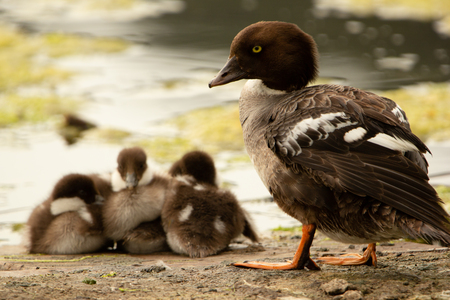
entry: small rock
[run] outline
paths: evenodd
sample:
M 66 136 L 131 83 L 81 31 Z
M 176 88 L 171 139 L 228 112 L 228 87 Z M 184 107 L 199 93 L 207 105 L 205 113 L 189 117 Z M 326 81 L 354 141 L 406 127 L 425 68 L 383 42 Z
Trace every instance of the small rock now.
M 330 295 L 338 295 L 342 294 L 348 289 L 349 285 L 349 284 L 346 280 L 342 279 L 334 279 L 330 281 L 330 282 L 322 284 L 320 288 L 327 294 Z
M 413 296 L 407 299 L 410 300 L 432 300 L 432 297 L 428 295 L 417 295 Z
M 360 291 L 350 290 L 351 291 L 346 291 L 343 295 L 342 300 L 362 300 L 363 298 L 362 293 Z
M 160 266 L 152 266 L 148 268 L 145 268 L 141 269 L 141 272 L 148 273 L 157 273 L 167 270 L 164 267 Z
M 349 245 L 348 248 L 351 249 L 355 249 L 355 245 Z

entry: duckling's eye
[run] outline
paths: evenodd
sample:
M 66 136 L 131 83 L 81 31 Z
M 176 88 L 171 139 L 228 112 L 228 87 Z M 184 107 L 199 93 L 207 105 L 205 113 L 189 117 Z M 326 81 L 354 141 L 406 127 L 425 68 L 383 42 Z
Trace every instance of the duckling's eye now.
M 254 46 L 252 50 L 254 54 L 255 53 L 258 53 L 262 51 L 262 47 L 260 46 Z

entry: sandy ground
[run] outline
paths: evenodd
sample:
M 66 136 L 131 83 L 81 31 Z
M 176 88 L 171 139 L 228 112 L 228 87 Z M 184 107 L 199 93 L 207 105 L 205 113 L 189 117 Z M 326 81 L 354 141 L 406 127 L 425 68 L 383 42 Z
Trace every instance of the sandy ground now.
M 249 245 L 241 241 L 231 245 L 229 249 L 217 255 L 200 259 L 193 259 L 168 252 L 146 255 L 133 255 L 117 253 L 107 253 L 80 255 L 32 255 L 24 254 L 24 249 L 18 246 L 4 246 L 0 248 L 0 299 L 205 299 L 382 299 L 386 300 L 399 299 L 450 299 L 450 249 L 436 246 L 400 241 L 390 244 L 377 245 L 378 257 L 378 267 L 360 266 L 354 267 L 321 265 L 322 271 L 295 270 L 290 271 L 243 269 L 228 265 L 232 262 L 253 259 L 272 261 L 280 261 L 291 258 L 300 240 L 298 234 L 287 232 L 277 232 L 264 238 L 260 245 Z M 318 233 L 311 249 L 311 256 L 315 258 L 325 255 L 335 255 L 354 252 L 362 253 L 363 245 L 350 246 L 327 240 Z

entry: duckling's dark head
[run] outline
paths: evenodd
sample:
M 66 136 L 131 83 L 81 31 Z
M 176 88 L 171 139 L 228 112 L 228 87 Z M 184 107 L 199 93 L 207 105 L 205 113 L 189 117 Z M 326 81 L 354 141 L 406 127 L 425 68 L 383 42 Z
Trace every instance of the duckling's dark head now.
M 226 64 L 208 86 L 212 87 L 243 79 L 261 79 L 267 87 L 278 90 L 287 91 L 291 91 L 301 89 L 316 78 L 317 74 L 317 47 L 312 37 L 301 30 L 297 25 L 284 22 L 270 21 L 272 22 L 258 22 L 247 27 L 237 34 L 231 45 L 229 58 Z
M 146 154 L 142 148 L 138 147 L 134 147 L 132 148 L 126 148 L 121 151 L 118 156 L 117 161 L 118 165 L 117 169 L 125 183 L 127 188 L 131 189 L 136 187 L 142 178 L 144 173 L 148 169 L 147 162 L 147 158 Z
M 83 200 L 86 204 L 91 204 L 95 202 L 100 198 L 99 194 L 92 179 L 86 175 L 76 174 L 70 174 L 61 178 L 57 183 L 54 188 L 51 196 L 53 200 L 64 198 L 72 198 L 77 197 Z
M 212 185 L 216 185 L 216 171 L 213 158 L 207 153 L 202 151 L 192 151 L 187 153 L 178 161 L 174 163 L 169 171 L 170 176 L 185 175 L 190 175 L 194 177 L 199 183 L 206 183 Z

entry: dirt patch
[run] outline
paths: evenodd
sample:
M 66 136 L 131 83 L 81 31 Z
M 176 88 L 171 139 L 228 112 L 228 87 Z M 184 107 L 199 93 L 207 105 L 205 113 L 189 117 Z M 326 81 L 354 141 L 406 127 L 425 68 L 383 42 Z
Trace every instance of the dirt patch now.
M 133 255 L 114 253 L 105 253 L 89 255 L 35 255 L 21 254 L 25 249 L 18 247 L 0 247 L 0 299 L 136 299 L 140 298 L 157 299 L 304 299 L 422 299 L 450 299 L 450 252 L 448 248 L 440 248 L 435 246 L 405 242 L 378 245 L 378 267 L 361 266 L 357 267 L 342 267 L 322 265 L 322 271 L 295 270 L 291 271 L 252 270 L 230 266 L 230 262 L 254 259 L 277 261 L 291 258 L 299 242 L 299 237 L 288 233 L 281 233 L 270 237 L 264 238 L 261 245 L 232 244 L 228 250 L 218 255 L 199 259 L 193 259 L 167 252 L 150 255 Z M 351 246 L 329 241 L 319 234 L 314 243 L 311 252 L 312 258 L 324 255 L 337 255 L 341 253 L 362 253 L 362 245 Z

